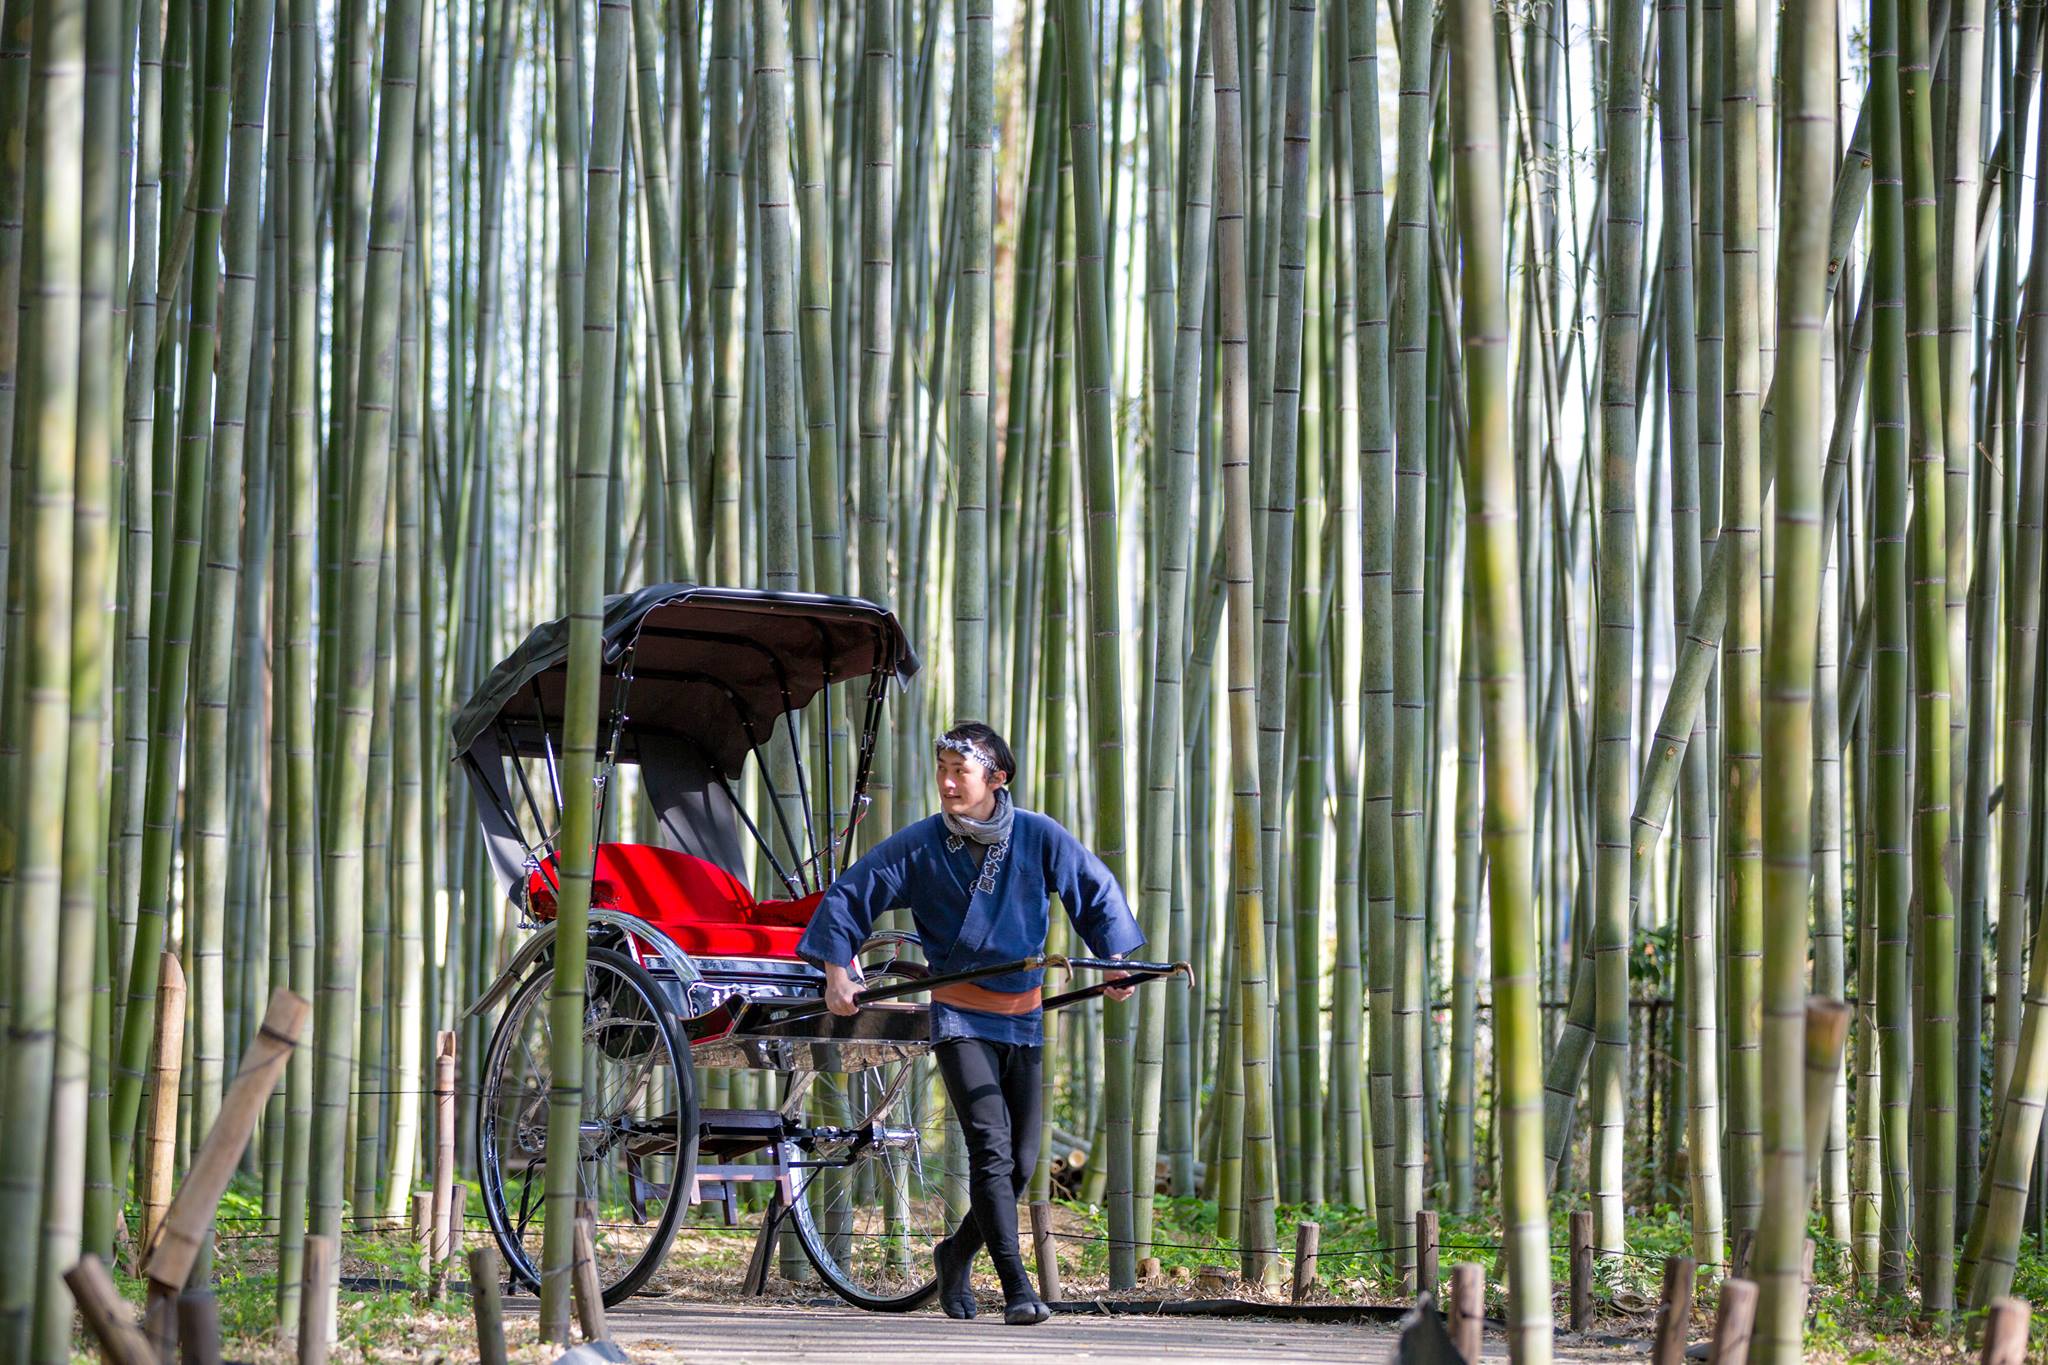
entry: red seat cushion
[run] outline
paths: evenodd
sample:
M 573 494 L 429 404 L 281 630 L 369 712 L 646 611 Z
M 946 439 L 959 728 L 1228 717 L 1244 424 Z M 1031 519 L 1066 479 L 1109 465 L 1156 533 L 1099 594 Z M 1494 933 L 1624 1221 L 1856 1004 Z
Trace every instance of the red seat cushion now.
M 631 913 L 660 929 L 683 951 L 700 956 L 794 958 L 796 946 L 823 893 L 819 892 L 799 899 L 756 902 L 744 883 L 716 864 L 683 852 L 652 845 L 613 843 L 598 846 L 592 890 L 592 905 Z M 554 917 L 554 858 L 547 869 L 529 875 L 529 895 L 536 916 L 545 920 Z

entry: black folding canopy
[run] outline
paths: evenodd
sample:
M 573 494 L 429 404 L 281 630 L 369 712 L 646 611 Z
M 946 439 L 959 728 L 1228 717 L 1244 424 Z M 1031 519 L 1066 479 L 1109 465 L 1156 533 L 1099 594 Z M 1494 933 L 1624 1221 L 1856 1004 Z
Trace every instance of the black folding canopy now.
M 682 738 L 728 772 L 736 772 L 784 711 L 802 709 L 824 686 L 881 672 L 907 683 L 920 666 L 893 613 L 862 598 L 667 583 L 607 597 L 604 609 L 600 718 L 612 715 L 622 664 L 630 658 L 629 722 L 621 738 L 621 762 L 634 757 L 630 746 L 640 734 Z M 450 723 L 455 757 L 464 755 L 480 735 L 502 722 L 520 754 L 538 754 L 543 738 L 559 746 L 571 625 L 566 617 L 540 624 L 483 681 Z
M 641 766 L 643 783 L 665 835 L 676 845 L 744 875 L 731 789 L 750 752 L 770 742 L 784 713 L 803 709 L 828 685 L 865 678 L 907 684 L 920 665 L 893 613 L 862 598 L 667 583 L 607 597 L 603 613 L 598 742 L 600 755 Z M 514 814 L 514 781 L 540 824 L 540 802 L 511 758 L 545 757 L 552 785 L 565 707 L 570 622 L 566 617 L 543 623 L 491 671 L 450 722 L 453 755 L 469 772 L 492 861 L 515 900 L 536 857 Z

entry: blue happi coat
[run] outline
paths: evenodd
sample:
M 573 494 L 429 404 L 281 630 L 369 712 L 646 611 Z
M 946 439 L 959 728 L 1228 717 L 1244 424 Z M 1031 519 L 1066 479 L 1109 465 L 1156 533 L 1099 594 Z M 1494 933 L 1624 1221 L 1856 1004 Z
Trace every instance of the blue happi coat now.
M 798 946 L 798 955 L 817 965 L 849 965 L 882 911 L 909 907 L 931 971 L 943 975 L 1040 955 L 1047 939 L 1050 895 L 1058 893 L 1078 935 L 1098 957 L 1131 953 L 1145 942 L 1119 885 L 1104 863 L 1052 817 L 1016 808 L 1007 853 L 996 872 L 993 892 L 975 892 L 984 850 L 972 841 L 952 840 L 940 814 L 904 827 L 860 858 L 827 889 Z M 933 1038 L 967 1037 L 1036 1047 L 1042 1040 L 1041 1011 L 1009 1016 L 933 1003 Z M 977 983 L 992 991 L 1025 991 L 1041 985 L 1042 970 L 1009 972 Z

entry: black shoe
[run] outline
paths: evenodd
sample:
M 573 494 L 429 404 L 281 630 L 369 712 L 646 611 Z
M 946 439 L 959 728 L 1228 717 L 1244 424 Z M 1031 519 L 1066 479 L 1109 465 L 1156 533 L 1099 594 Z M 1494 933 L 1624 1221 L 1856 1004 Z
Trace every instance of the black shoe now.
M 954 1319 L 972 1319 L 976 1313 L 976 1304 L 971 1281 L 972 1255 L 954 1260 L 950 1239 L 942 1239 L 933 1245 L 933 1258 L 938 1280 L 940 1304 L 946 1315 Z
M 1021 1296 L 1010 1298 L 1006 1306 L 1004 1320 L 1007 1325 L 1036 1325 L 1047 1321 L 1051 1315 L 1051 1309 L 1034 1293 L 1028 1290 Z

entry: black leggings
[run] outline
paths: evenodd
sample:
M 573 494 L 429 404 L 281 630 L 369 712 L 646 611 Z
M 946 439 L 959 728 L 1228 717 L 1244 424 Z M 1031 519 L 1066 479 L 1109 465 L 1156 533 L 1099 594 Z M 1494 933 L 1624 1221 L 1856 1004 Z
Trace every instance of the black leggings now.
M 957 1037 L 940 1043 L 935 1051 L 951 1104 L 965 1136 L 969 1154 L 971 1211 L 948 1241 L 968 1259 L 985 1244 L 1008 1297 L 1030 1292 L 1030 1281 L 1017 1248 L 1017 1203 L 1024 1193 L 1036 1164 L 1041 1114 L 1041 1048 Z

